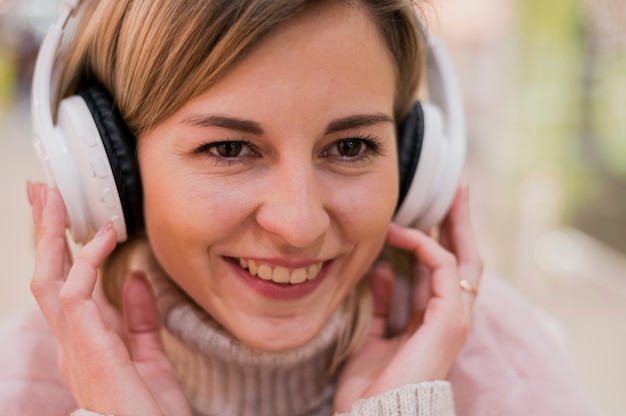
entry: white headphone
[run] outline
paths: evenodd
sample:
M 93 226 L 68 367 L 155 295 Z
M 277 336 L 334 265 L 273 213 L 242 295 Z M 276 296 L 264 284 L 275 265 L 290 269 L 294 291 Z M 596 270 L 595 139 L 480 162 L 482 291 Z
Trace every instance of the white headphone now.
M 410 141 L 421 145 L 421 149 L 413 152 L 404 152 L 402 146 L 406 146 L 406 140 L 398 133 L 401 169 L 400 202 L 394 220 L 397 224 L 428 231 L 443 220 L 450 207 L 459 184 L 463 169 L 466 151 L 466 131 L 462 97 L 451 60 L 443 43 L 430 37 L 423 33 L 423 37 L 427 46 L 426 55 L 426 74 L 430 102 L 416 103 L 411 113 L 402 123 L 411 123 L 412 113 L 419 110 L 415 108 L 420 105 L 423 113 L 423 133 L 420 141 L 420 126 L 416 125 L 418 132 Z M 410 163 L 413 167 L 406 172 L 402 172 L 402 159 L 409 156 L 413 157 Z M 413 126 L 403 126 L 406 135 L 413 133 Z M 403 196 L 403 181 L 405 181 L 407 190 Z
M 90 235 L 107 222 L 111 220 L 121 243 L 143 227 L 141 184 L 135 153 L 135 141 L 108 93 L 98 86 L 62 100 L 59 107 L 57 125 L 53 122 L 51 97 L 53 66 L 65 27 L 81 0 L 63 0 L 61 18 L 49 30 L 40 50 L 35 67 L 32 92 L 32 117 L 35 147 L 41 161 L 48 185 L 59 190 L 66 206 L 71 233 L 76 243 L 86 242 Z M 461 94 L 450 59 L 443 44 L 424 35 L 427 52 L 427 78 L 430 102 L 416 102 L 408 116 L 398 126 L 398 141 L 400 172 L 400 196 L 394 223 L 428 231 L 440 222 L 448 211 L 458 186 L 463 167 L 466 149 L 466 134 Z

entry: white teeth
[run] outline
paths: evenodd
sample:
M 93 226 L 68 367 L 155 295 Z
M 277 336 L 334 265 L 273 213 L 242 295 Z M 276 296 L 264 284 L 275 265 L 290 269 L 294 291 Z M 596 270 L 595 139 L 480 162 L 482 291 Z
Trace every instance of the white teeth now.
M 249 260 L 240 258 L 239 263 L 242 268 L 247 269 L 250 274 L 259 277 L 264 280 L 270 280 L 277 283 L 286 284 L 290 283 L 295 284 L 303 283 L 307 280 L 311 280 L 318 275 L 324 263 L 317 263 L 305 268 L 289 269 L 282 266 L 278 266 L 272 270 L 271 266 L 264 264 L 259 265 L 253 260 Z
M 257 275 L 257 271 L 258 271 L 256 263 L 252 260 L 249 260 L 248 263 L 248 269 L 251 275 Z
M 272 270 L 269 266 L 265 265 L 259 265 L 257 275 L 261 278 L 265 280 L 272 280 Z
M 273 270 L 275 271 L 274 272 L 272 278 L 273 281 L 279 283 L 289 283 L 290 281 L 290 273 L 288 269 L 284 267 L 278 267 Z
M 321 264 L 318 263 L 318 264 L 311 265 L 307 270 L 307 280 L 311 280 L 316 277 L 319 272 L 321 268 Z
M 293 271 L 292 272 L 290 278 L 290 283 L 292 284 L 296 284 L 301 283 L 307 280 L 307 272 L 305 268 L 300 268 Z

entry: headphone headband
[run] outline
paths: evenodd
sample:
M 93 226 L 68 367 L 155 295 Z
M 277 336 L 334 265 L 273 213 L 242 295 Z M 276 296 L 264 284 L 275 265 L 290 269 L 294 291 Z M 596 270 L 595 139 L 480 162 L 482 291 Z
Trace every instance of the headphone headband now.
M 53 67 L 57 51 L 61 42 L 64 30 L 68 23 L 70 18 L 75 12 L 78 6 L 82 0 L 64 0 L 62 4 L 61 14 L 57 22 L 51 25 L 41 46 L 37 58 L 33 75 L 33 83 L 31 95 L 32 103 L 32 121 L 34 132 L 36 139 L 40 140 L 43 134 L 52 134 L 53 129 L 52 116 L 52 104 L 50 90 L 52 82 Z

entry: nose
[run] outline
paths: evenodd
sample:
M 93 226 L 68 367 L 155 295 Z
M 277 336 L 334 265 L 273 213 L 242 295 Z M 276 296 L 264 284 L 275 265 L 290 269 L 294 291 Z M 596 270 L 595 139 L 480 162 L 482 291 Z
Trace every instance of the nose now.
M 324 235 L 330 225 L 330 218 L 313 166 L 305 163 L 286 163 L 279 167 L 274 168 L 265 187 L 263 202 L 256 212 L 256 222 L 265 230 L 292 247 L 300 248 L 309 247 Z

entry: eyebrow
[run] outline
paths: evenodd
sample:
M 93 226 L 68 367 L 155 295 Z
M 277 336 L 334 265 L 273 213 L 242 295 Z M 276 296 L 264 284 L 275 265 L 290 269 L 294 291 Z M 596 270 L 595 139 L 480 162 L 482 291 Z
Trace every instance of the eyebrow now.
M 347 117 L 334 120 L 328 125 L 325 134 L 329 134 L 361 127 L 364 127 L 386 122 L 393 123 L 394 119 L 388 115 L 381 113 L 375 113 L 373 114 L 365 114 L 349 116 Z
M 219 127 L 239 131 L 256 135 L 263 135 L 264 131 L 258 123 L 253 121 L 230 117 L 210 115 L 212 116 L 193 116 L 184 120 L 184 124 L 190 124 L 194 126 L 205 127 Z
M 185 119 L 183 122 L 194 126 L 205 127 L 219 127 L 260 136 L 264 134 L 264 131 L 260 124 L 255 121 L 223 116 L 210 115 L 208 116 L 193 116 Z M 356 128 L 369 126 L 381 123 L 393 123 L 394 119 L 388 115 L 383 113 L 374 113 L 372 114 L 362 114 L 349 116 L 331 121 L 327 127 L 325 133 L 326 135 L 342 131 Z

